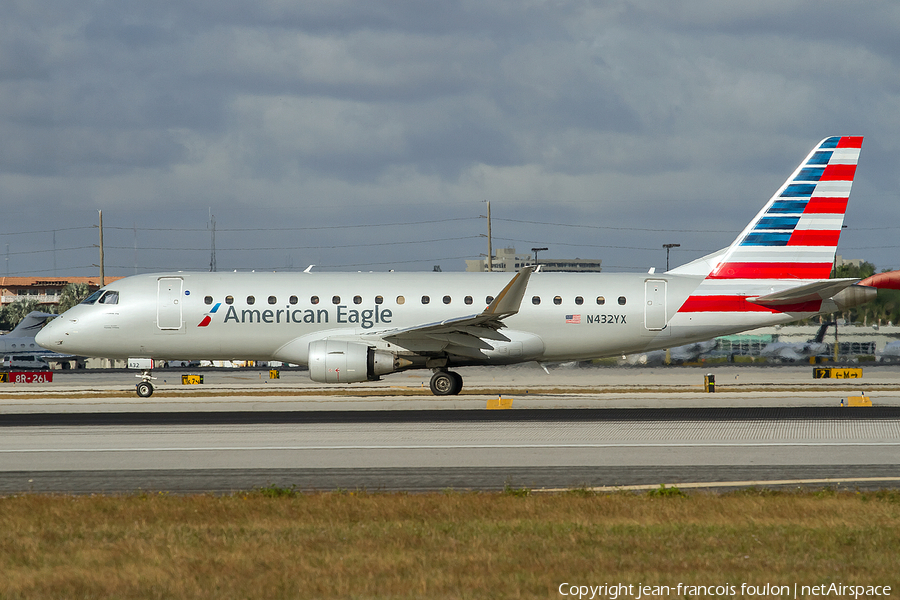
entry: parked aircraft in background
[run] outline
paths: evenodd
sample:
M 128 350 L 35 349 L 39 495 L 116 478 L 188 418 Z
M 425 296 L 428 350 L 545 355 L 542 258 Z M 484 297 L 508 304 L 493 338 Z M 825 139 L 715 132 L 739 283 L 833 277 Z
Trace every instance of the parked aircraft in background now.
M 706 340 L 663 350 L 656 350 L 648 352 L 626 355 L 621 362 L 628 365 L 656 365 L 669 363 L 676 364 L 681 364 L 700 360 L 703 355 L 715 349 L 717 345 L 716 340 Z
M 536 273 L 527 267 L 511 278 L 504 273 L 165 273 L 128 277 L 102 288 L 39 332 L 37 342 L 50 350 L 82 355 L 129 359 L 129 364 L 145 370 L 136 392 L 144 398 L 153 392 L 148 359 L 271 360 L 308 365 L 311 379 L 325 383 L 350 383 L 378 379 L 387 374 L 414 368 L 432 368 L 431 390 L 438 395 L 458 394 L 463 378 L 451 369 L 472 365 L 500 365 L 534 361 L 565 362 L 657 350 L 843 310 L 873 299 L 877 289 L 857 285 L 857 279 L 829 279 L 862 141 L 862 137 L 830 137 L 817 144 L 729 247 L 661 274 Z
M 0 353 L 15 353 L 19 354 L 33 352 L 47 355 L 47 350 L 43 348 L 35 341 L 35 337 L 47 320 L 59 316 L 55 314 L 32 311 L 26 315 L 14 329 L 5 335 L 0 336 Z
M 791 362 L 804 361 L 816 356 L 828 356 L 828 344 L 824 342 L 824 337 L 829 326 L 837 326 L 832 321 L 822 324 L 813 339 L 803 342 L 773 342 L 766 345 L 760 352 L 760 356 L 782 362 Z
M 882 351 L 876 354 L 876 360 L 879 362 L 893 363 L 891 362 L 900 362 L 900 340 L 896 341 L 892 341 L 887 343 Z

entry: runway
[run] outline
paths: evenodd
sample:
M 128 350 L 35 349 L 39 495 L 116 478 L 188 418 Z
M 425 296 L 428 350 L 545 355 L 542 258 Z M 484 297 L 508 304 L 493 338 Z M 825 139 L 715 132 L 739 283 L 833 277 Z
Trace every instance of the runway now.
M 777 485 L 824 485 L 867 488 L 900 486 L 900 406 L 849 408 L 833 406 L 708 408 L 547 408 L 498 411 L 474 410 L 376 410 L 41 412 L 0 415 L 0 492 L 228 492 L 274 485 L 302 490 L 388 490 L 501 489 L 506 486 L 532 489 L 710 483 Z
M 466 388 L 461 396 L 437 398 L 427 394 L 428 372 L 413 371 L 386 377 L 385 381 L 331 388 L 310 381 L 303 371 L 283 371 L 278 380 L 268 380 L 268 371 L 205 371 L 203 386 L 180 385 L 180 371 L 157 371 L 157 392 L 147 401 L 135 398 L 133 372 L 57 373 L 52 383 L 0 386 L 0 493 L 41 492 L 78 493 L 115 492 L 234 492 L 273 485 L 301 490 L 496 490 L 505 486 L 547 489 L 582 487 L 685 485 L 843 486 L 867 488 L 900 486 L 900 367 L 866 366 L 864 380 L 812 380 L 810 366 L 769 368 L 722 365 L 694 368 L 558 368 L 545 371 L 534 364 L 510 368 L 464 369 Z M 875 407 L 841 408 L 840 402 L 865 390 Z M 502 396 L 513 401 L 511 410 L 486 410 L 487 402 Z M 706 373 L 717 375 L 717 393 L 704 393 L 702 383 Z

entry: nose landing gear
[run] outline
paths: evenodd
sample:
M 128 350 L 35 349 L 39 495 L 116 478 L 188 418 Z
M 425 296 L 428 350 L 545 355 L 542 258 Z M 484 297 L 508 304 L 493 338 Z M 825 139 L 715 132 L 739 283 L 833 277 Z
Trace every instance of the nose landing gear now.
M 430 382 L 430 388 L 433 394 L 438 396 L 455 395 L 459 394 L 463 386 L 463 382 L 462 378 L 458 373 L 449 371 L 439 370 L 434 372 Z
M 139 397 L 144 398 L 150 397 L 153 393 L 154 389 L 151 380 L 156 379 L 155 377 L 152 377 L 150 370 L 143 370 L 141 375 L 135 375 L 142 379 L 136 386 L 136 392 Z

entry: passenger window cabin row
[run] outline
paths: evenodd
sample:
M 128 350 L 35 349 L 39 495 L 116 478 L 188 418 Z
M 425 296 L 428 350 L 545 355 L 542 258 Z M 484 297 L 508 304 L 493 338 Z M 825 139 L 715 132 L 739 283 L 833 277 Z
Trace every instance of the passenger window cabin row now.
M 576 296 L 573 303 L 577 306 L 584 306 L 584 297 Z M 560 295 L 552 298 L 553 305 L 563 305 L 563 299 Z M 363 303 L 363 298 L 358 295 L 352 298 L 353 304 L 359 305 Z M 472 296 L 465 296 L 463 302 L 467 305 L 471 305 L 475 302 Z M 533 305 L 541 305 L 541 296 L 533 296 L 531 300 Z M 605 296 L 597 296 L 596 305 L 605 305 L 606 301 Z M 246 298 L 247 305 L 255 305 L 256 297 L 251 295 Z M 316 305 L 320 303 L 320 297 L 315 295 L 310 297 L 310 303 Z M 298 304 L 299 298 L 293 294 L 289 299 L 289 304 L 294 305 Z M 403 305 L 407 301 L 403 295 L 396 297 L 396 304 Z M 278 303 L 276 296 L 268 296 L 267 301 L 272 306 Z M 421 304 L 426 305 L 431 302 L 430 296 L 424 295 L 421 298 Z M 375 304 L 380 305 L 384 303 L 384 297 L 379 295 L 374 298 Z M 442 299 L 443 304 L 449 305 L 452 301 L 451 296 L 445 295 Z M 331 300 L 334 305 L 341 304 L 341 296 L 333 296 Z M 225 303 L 229 305 L 234 304 L 234 297 L 230 295 L 225 297 Z M 204 300 L 206 305 L 212 305 L 214 300 L 212 296 L 206 296 Z M 625 296 L 618 296 L 618 305 L 626 305 L 626 300 Z M 486 296 L 484 304 L 489 304 L 494 301 L 494 296 Z

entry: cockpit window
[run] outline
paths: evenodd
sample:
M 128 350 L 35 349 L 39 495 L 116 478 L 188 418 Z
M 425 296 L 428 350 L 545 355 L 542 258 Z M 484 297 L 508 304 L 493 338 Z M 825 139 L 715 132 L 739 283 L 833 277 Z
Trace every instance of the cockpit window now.
M 89 295 L 86 299 L 82 301 L 82 304 L 94 304 L 103 294 L 105 290 L 99 290 Z
M 103 304 L 118 304 L 119 292 L 110 290 L 104 293 L 99 300 L 98 303 Z

